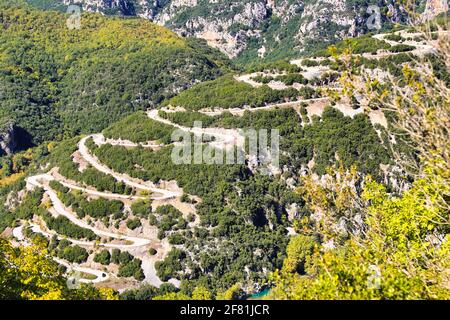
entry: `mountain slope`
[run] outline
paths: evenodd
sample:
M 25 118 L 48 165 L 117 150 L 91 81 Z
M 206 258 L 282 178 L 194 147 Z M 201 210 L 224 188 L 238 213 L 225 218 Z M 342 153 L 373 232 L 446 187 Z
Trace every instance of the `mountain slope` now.
M 147 108 L 200 81 L 212 79 L 221 74 L 227 63 L 225 57 L 204 45 L 200 46 L 190 40 L 182 39 L 172 32 L 145 20 L 135 19 L 106 18 L 99 15 L 87 14 L 82 16 L 81 29 L 70 30 L 66 25 L 67 16 L 56 12 L 44 12 L 6 5 L 2 0 L 0 19 L 0 117 L 3 122 L 13 122 L 21 132 L 21 147 L 36 144 L 46 140 L 52 140 L 65 133 L 70 134 L 100 130 L 123 115 L 138 110 Z
M 194 36 L 206 40 L 210 46 L 217 48 L 232 58 L 244 63 L 259 59 L 271 60 L 297 56 L 312 46 L 328 44 L 349 37 L 353 37 L 377 30 L 368 28 L 367 23 L 374 12 L 368 7 L 374 5 L 379 8 L 381 16 L 381 26 L 385 31 L 397 23 L 406 23 L 409 19 L 408 11 L 400 1 L 384 0 L 361 1 L 357 0 L 246 0 L 242 1 L 230 0 L 215 1 L 199 0 L 159 0 L 155 1 L 145 0 L 80 0 L 76 2 L 81 4 L 85 11 L 101 12 L 108 15 L 138 16 L 168 27 L 183 36 Z M 413 11 L 423 12 L 423 19 L 429 19 L 440 13 L 448 10 L 448 6 L 434 0 L 418 0 Z M 43 8 L 53 8 L 58 5 L 71 3 L 66 0 L 26 0 Z

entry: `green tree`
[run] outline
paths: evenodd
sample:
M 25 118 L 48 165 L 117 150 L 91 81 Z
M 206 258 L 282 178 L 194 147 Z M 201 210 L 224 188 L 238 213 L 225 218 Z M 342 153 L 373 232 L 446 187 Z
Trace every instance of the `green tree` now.
M 94 262 L 100 263 L 104 265 L 108 265 L 110 264 L 111 256 L 110 252 L 107 250 L 102 250 L 101 252 L 96 254 L 94 257 Z

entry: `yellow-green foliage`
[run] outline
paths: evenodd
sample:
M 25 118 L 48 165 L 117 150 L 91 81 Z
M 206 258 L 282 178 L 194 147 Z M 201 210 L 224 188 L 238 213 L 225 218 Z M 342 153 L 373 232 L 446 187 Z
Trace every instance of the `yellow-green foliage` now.
M 211 300 L 212 298 L 211 292 L 206 288 L 201 286 L 197 287 L 193 290 L 192 297 L 193 300 Z
M 14 183 L 20 179 L 24 176 L 24 173 L 16 173 L 6 177 L 0 179 L 0 187 L 8 186 L 9 185 Z
M 31 135 L 28 142 L 36 144 L 46 140 L 53 140 L 63 134 L 98 131 L 127 114 L 160 102 L 164 99 L 173 96 L 175 90 L 186 88 L 196 82 L 212 79 L 221 73 L 215 61 L 223 65 L 222 57 L 214 51 L 195 46 L 191 41 L 181 38 L 171 31 L 144 19 L 126 19 L 87 13 L 81 15 L 80 29 L 69 29 L 66 24 L 69 16 L 58 12 L 46 12 L 20 7 L 5 5 L 4 0 L 0 0 L 0 86 L 3 94 L 0 98 L 0 122 L 11 120 Z

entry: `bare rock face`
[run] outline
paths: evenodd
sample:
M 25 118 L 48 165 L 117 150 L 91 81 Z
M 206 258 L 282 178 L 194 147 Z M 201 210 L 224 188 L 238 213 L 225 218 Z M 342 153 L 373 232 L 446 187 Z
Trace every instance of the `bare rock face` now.
M 15 128 L 14 124 L 10 123 L 8 123 L 1 129 L 0 130 L 0 154 L 7 154 L 7 155 L 11 154 L 15 152 L 17 148 L 17 143 L 15 135 Z
M 424 13 L 422 14 L 422 18 L 425 22 L 432 19 L 438 15 L 449 10 L 448 0 L 427 0 Z

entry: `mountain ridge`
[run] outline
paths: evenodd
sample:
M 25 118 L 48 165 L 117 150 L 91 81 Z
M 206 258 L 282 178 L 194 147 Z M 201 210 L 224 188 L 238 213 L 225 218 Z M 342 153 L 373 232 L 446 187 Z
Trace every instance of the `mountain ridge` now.
M 371 31 L 365 24 L 373 12 L 367 9 L 373 4 L 380 8 L 382 29 L 387 29 L 396 23 L 404 23 L 409 19 L 405 9 L 394 1 L 384 0 L 359 1 L 355 0 L 252 0 L 238 1 L 234 0 L 218 1 L 194 0 L 153 1 L 141 0 L 81 0 L 76 2 L 82 6 L 83 10 L 108 14 L 118 14 L 126 16 L 138 16 L 168 27 L 180 35 L 198 37 L 206 40 L 210 46 L 217 48 L 229 57 L 244 62 L 260 58 L 271 60 L 302 54 L 308 46 L 320 43 L 329 43 L 349 37 L 355 37 Z M 70 0 L 52 0 L 67 5 Z M 437 14 L 432 9 L 427 12 L 432 15 Z

